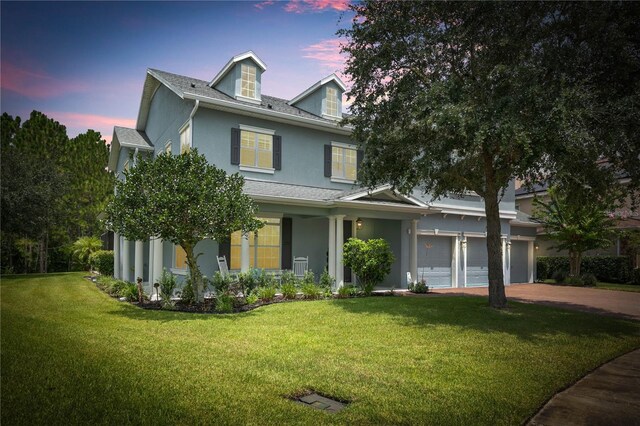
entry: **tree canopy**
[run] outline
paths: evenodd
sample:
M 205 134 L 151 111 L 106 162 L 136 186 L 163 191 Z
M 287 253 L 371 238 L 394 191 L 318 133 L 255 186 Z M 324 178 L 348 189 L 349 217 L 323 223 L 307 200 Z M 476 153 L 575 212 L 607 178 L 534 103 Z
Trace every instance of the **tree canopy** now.
M 242 192 L 244 178 L 238 173 L 230 175 L 208 163 L 205 157 L 193 149 L 177 156 L 162 154 L 154 158 L 137 157 L 134 166 L 124 172 L 124 179 L 116 182 L 116 195 L 107 209 L 109 227 L 130 240 L 145 240 L 155 237 L 180 245 L 185 251 L 192 285 L 197 302 L 202 299 L 202 278 L 194 249 L 197 243 L 207 238 L 226 241 L 233 232 L 240 230 L 244 232 L 257 231 L 263 223 L 255 218 L 256 207 L 252 200 Z
M 360 181 L 368 186 L 390 183 L 406 193 L 418 187 L 436 197 L 474 191 L 484 200 L 487 223 L 487 245 L 489 257 L 489 300 L 492 307 L 506 306 L 502 273 L 501 232 L 499 203 L 514 177 L 530 182 L 549 181 L 572 182 L 594 191 L 604 191 L 615 182 L 615 174 L 624 168 L 636 186 L 639 174 L 640 70 L 638 24 L 640 17 L 640 5 L 623 3 L 499 2 L 428 2 L 364 1 L 351 5 L 356 14 L 351 27 L 338 33 L 347 38 L 343 50 L 348 54 L 346 74 L 351 81 L 352 116 L 346 122 L 354 127 L 353 136 L 365 152 Z M 610 167 L 599 167 L 596 161 L 605 156 Z

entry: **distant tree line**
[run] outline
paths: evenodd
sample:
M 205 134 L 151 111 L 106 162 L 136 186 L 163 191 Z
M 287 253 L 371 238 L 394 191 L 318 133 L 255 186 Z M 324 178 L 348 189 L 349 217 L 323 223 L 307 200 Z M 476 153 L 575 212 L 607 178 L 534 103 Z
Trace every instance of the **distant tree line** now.
M 83 236 L 99 236 L 105 231 L 99 217 L 113 194 L 114 176 L 107 171 L 109 149 L 99 132 L 90 130 L 73 138 L 68 137 L 65 126 L 37 111 L 33 111 L 28 119 L 23 124 L 20 117 L 13 117 L 4 112 L 1 118 L 1 216 L 0 231 L 1 267 L 3 273 L 53 272 L 75 269 L 81 266 L 74 263 L 73 242 Z

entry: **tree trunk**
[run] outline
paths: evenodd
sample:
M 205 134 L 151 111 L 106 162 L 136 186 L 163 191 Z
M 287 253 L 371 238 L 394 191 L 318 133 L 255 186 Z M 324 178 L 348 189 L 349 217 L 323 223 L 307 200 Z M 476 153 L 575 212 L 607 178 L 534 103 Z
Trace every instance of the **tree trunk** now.
M 487 190 L 485 198 L 485 211 L 487 223 L 487 236 L 486 240 L 488 253 L 489 302 L 491 307 L 500 309 L 506 307 L 507 302 L 504 285 L 502 254 L 501 233 L 501 228 L 499 212 L 498 194 L 497 191 L 491 191 Z
M 570 266 L 570 270 L 569 272 L 570 276 L 575 277 L 579 277 L 580 275 L 581 257 L 582 253 L 577 251 L 570 251 L 569 254 Z
M 194 296 L 196 303 L 200 303 L 203 302 L 202 285 L 202 276 L 200 272 L 199 268 L 197 264 L 197 260 L 193 253 L 193 245 L 186 243 L 182 244 L 182 246 L 185 251 L 187 259 L 187 263 L 189 270 Z
M 46 254 L 45 237 L 43 236 L 41 240 L 39 242 L 39 273 L 46 273 Z

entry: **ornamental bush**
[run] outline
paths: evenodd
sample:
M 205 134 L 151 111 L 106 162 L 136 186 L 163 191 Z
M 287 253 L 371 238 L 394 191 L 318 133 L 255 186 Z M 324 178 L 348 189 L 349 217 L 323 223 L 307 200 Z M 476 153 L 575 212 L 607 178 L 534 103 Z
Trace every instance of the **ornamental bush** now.
M 594 274 L 599 281 L 624 283 L 632 281 L 632 271 L 629 258 L 628 256 L 586 256 L 582 258 L 581 270 L 583 274 Z M 553 274 L 557 271 L 569 271 L 569 261 L 568 257 L 558 256 L 541 256 L 537 258 L 537 276 L 538 280 L 543 280 L 553 278 Z
M 392 265 L 395 259 L 393 254 L 390 249 L 389 244 L 383 239 L 372 239 L 365 241 L 351 237 L 344 245 L 344 264 L 351 269 L 356 275 L 359 283 L 365 295 L 370 295 L 376 285 L 382 282 L 386 276 L 390 273 Z
M 90 255 L 89 262 L 100 274 L 108 276 L 113 276 L 114 270 L 114 252 L 109 250 L 98 250 Z

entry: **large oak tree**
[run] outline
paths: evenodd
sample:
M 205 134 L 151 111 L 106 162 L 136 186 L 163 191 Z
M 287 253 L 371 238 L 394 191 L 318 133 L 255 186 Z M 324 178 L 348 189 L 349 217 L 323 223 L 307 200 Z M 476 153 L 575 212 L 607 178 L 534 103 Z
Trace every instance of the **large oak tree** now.
M 639 31 L 640 8 L 638 4 L 614 3 L 492 2 L 431 2 L 361 1 L 351 6 L 356 15 L 350 28 L 338 32 L 347 39 L 343 50 L 348 54 L 346 74 L 351 81 L 352 116 L 346 121 L 354 127 L 353 136 L 365 151 L 360 181 L 367 186 L 389 183 L 407 193 L 417 187 L 437 197 L 474 190 L 484 201 L 487 224 L 487 246 L 489 258 L 489 304 L 497 309 L 506 305 L 502 267 L 499 203 L 513 178 L 535 181 L 545 180 L 572 181 L 575 186 L 604 191 L 614 182 L 614 173 L 624 167 L 636 184 L 639 172 Z M 596 160 L 606 155 L 610 167 L 597 167 Z

